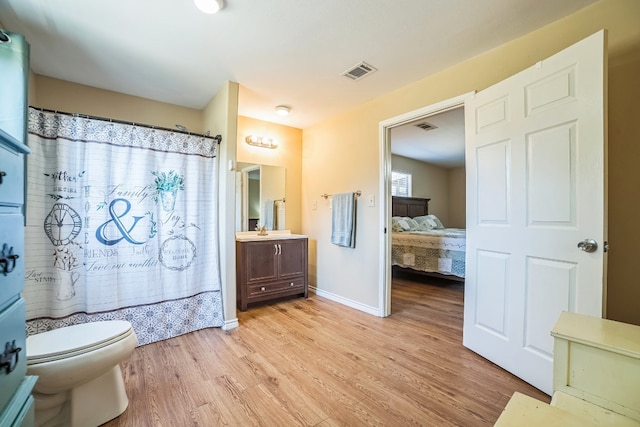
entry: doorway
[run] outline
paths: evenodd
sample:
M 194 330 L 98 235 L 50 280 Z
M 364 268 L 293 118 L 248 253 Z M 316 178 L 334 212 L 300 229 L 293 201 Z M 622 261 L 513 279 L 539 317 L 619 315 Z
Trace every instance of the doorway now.
M 380 123 L 381 163 L 382 168 L 381 191 L 381 217 L 385 225 L 381 237 L 381 259 L 385 261 L 381 263 L 381 282 L 379 286 L 380 310 L 380 316 L 385 317 L 391 315 L 391 283 L 392 279 L 391 256 L 391 207 L 392 203 L 391 188 L 392 154 L 391 155 L 392 130 L 410 123 L 418 122 L 429 117 L 455 109 L 464 108 L 464 100 L 473 94 L 467 93 L 451 99 L 418 109 L 384 121 Z

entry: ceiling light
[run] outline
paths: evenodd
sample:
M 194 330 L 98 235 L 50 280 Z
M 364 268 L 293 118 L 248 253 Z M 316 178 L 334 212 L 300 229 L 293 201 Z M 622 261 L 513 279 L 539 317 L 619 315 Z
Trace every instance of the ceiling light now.
M 213 14 L 217 12 L 223 8 L 224 4 L 223 0 L 193 0 L 197 8 L 204 13 Z
M 282 105 L 280 105 L 275 107 L 276 112 L 278 115 L 285 116 L 289 115 L 291 108 L 288 106 Z

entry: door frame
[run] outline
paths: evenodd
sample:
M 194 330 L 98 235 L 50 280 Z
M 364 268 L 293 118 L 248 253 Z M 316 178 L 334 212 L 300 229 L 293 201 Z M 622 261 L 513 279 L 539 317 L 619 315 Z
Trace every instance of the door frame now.
M 239 208 L 240 216 L 240 231 L 253 231 L 248 229 L 248 200 L 249 184 L 249 180 L 248 176 L 249 172 L 256 170 L 260 170 L 260 165 L 251 165 L 253 166 L 248 166 L 242 169 L 238 173 L 240 177 L 240 186 L 239 190 L 240 194 L 240 204 Z M 238 192 L 238 187 L 236 191 Z M 235 198 L 238 200 L 238 197 Z
M 474 96 L 475 90 L 458 96 L 387 119 L 379 123 L 380 181 L 379 197 L 380 203 L 380 234 L 379 241 L 381 241 L 379 259 L 381 260 L 379 269 L 379 298 L 378 317 L 388 317 L 391 313 L 391 193 L 391 129 L 413 121 L 418 120 L 453 109 L 464 107 L 466 98 Z

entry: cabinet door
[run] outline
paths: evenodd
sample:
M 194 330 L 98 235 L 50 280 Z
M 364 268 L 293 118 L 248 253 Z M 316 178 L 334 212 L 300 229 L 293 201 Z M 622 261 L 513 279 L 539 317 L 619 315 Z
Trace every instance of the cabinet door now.
M 255 241 L 243 243 L 245 251 L 246 283 L 248 284 L 277 279 L 277 274 L 276 253 L 277 249 L 275 241 Z
M 278 259 L 279 267 L 279 278 L 284 279 L 291 277 L 304 275 L 307 267 L 307 239 L 288 239 L 278 241 L 277 243 L 280 247 Z

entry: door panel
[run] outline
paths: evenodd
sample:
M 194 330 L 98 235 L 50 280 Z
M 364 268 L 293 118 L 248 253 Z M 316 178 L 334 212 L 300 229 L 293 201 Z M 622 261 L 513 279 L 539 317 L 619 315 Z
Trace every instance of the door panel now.
M 566 310 L 597 316 L 603 316 L 605 215 L 606 189 L 604 160 L 605 144 L 605 37 L 602 31 L 479 93 L 465 104 L 467 135 L 467 262 L 463 343 L 468 347 L 551 395 L 553 344 L 550 332 L 561 311 Z M 600 248 L 591 253 L 578 250 L 577 243 L 587 238 L 596 240 Z
M 478 222 L 485 224 L 491 223 L 496 224 L 507 224 L 509 216 L 509 177 L 508 173 L 509 155 L 510 150 L 509 141 L 500 141 L 484 146 L 478 148 L 477 152 L 478 176 L 477 180 L 478 214 Z
M 507 282 L 509 259 L 508 254 L 480 250 L 478 254 L 477 297 L 476 315 L 477 317 L 475 321 L 477 325 L 505 338 L 507 337 L 507 309 L 508 291 Z
M 529 200 L 528 201 L 528 216 L 530 225 L 570 225 L 575 226 L 575 202 L 576 198 L 575 175 L 576 154 L 575 145 L 575 122 L 557 126 L 527 135 L 527 165 L 528 175 L 527 179 Z
M 575 263 L 569 263 L 533 257 L 527 257 L 527 270 L 525 310 L 526 316 L 524 325 L 525 331 L 525 347 L 532 351 L 539 352 L 540 356 L 551 359 L 553 355 L 553 341 L 550 332 L 556 320 L 551 317 L 542 320 L 537 314 L 548 310 L 557 314 L 563 311 L 573 311 L 572 303 L 575 299 L 575 275 L 577 267 Z
M 302 254 L 304 253 L 304 247 L 307 243 L 307 239 L 291 239 L 289 240 L 282 240 L 278 242 L 280 245 L 280 254 L 278 257 L 280 278 L 286 279 L 285 278 L 303 275 L 307 260 Z
M 244 246 L 247 255 L 240 259 L 246 260 L 245 270 L 247 275 L 246 278 L 246 283 L 262 282 L 266 280 L 275 280 L 278 278 L 276 258 L 276 247 L 272 241 L 264 241 L 262 242 L 247 242 Z

